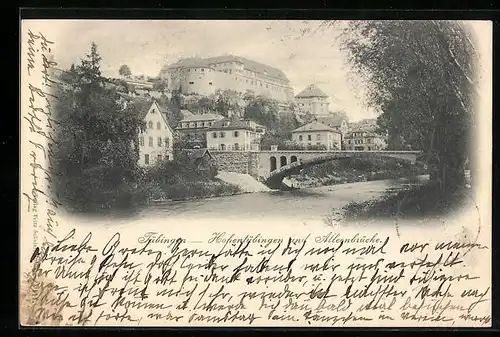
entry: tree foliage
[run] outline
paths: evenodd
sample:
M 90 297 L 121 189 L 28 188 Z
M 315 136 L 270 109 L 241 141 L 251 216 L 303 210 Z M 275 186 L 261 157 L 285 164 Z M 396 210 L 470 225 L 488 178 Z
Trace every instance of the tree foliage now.
M 129 77 L 132 75 L 131 71 L 128 65 L 124 64 L 120 66 L 119 70 L 119 74 L 120 76 Z
M 97 50 L 96 44 L 92 43 L 90 53 L 82 60 L 80 65 L 71 67 L 65 79 L 71 88 L 58 94 L 60 100 L 56 110 L 60 124 L 58 131 L 59 146 L 57 155 L 59 167 L 64 176 L 60 181 L 59 192 L 71 205 L 78 208 L 91 207 L 109 207 L 115 204 L 125 202 L 130 195 L 123 193 L 132 187 L 136 178 L 138 155 L 138 134 L 144 126 L 139 114 L 130 106 L 120 104 L 116 89 L 105 87 L 105 79 L 101 76 L 100 65 L 101 58 Z
M 389 148 L 398 149 L 411 147 L 425 152 L 430 163 L 436 163 L 439 172 L 436 176 L 445 188 L 454 188 L 464 183 L 464 166 L 467 159 L 470 142 L 470 130 L 474 123 L 474 112 L 477 56 L 472 35 L 459 21 L 349 21 L 340 35 L 342 46 L 347 53 L 349 62 L 354 72 L 361 75 L 361 79 L 367 87 L 366 102 L 382 111 L 377 120 L 381 131 L 389 135 Z

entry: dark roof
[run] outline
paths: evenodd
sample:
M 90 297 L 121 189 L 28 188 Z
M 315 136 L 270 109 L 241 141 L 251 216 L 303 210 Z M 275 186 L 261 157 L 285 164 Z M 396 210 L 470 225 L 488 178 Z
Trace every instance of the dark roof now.
M 322 123 L 331 127 L 336 127 L 341 126 L 342 121 L 348 121 L 344 118 L 339 116 L 331 115 L 333 116 L 327 116 L 317 117 L 316 120 L 321 123 Z
M 311 84 L 303 90 L 303 91 L 296 95 L 297 98 L 318 97 L 327 97 L 329 96 L 320 89 L 320 88 L 313 84 Z
M 130 102 L 135 109 L 139 115 L 142 120 L 147 114 L 153 102 L 152 100 L 143 98 L 142 97 L 140 98 L 131 98 Z
M 236 119 L 225 118 L 218 121 L 214 122 L 212 126 L 208 128 L 210 129 L 208 130 L 234 130 L 243 129 L 252 131 L 256 131 L 252 128 L 244 121 L 237 119 Z
M 321 131 L 325 131 L 339 133 L 339 132 L 322 123 L 316 122 L 313 122 L 306 124 L 292 131 L 292 133 L 297 132 L 308 132 Z
M 198 159 L 202 158 L 206 155 L 207 155 L 211 158 L 213 158 L 212 154 L 210 152 L 207 148 L 202 148 L 198 149 L 189 150 L 188 149 L 189 153 L 188 155 L 190 159 Z
M 224 55 L 222 56 L 213 57 L 209 58 L 188 58 L 180 60 L 169 66 L 163 67 L 162 72 L 168 69 L 180 68 L 184 68 L 203 67 L 211 68 L 213 64 L 223 63 L 228 62 L 237 62 L 243 64 L 245 70 L 249 70 L 285 81 L 289 81 L 287 77 L 284 72 L 279 69 L 242 57 L 233 55 Z
M 202 114 L 196 115 L 198 114 L 185 115 L 181 121 L 182 122 L 204 121 L 211 120 L 222 119 L 223 117 L 222 115 L 216 114 L 208 113 L 206 114 Z

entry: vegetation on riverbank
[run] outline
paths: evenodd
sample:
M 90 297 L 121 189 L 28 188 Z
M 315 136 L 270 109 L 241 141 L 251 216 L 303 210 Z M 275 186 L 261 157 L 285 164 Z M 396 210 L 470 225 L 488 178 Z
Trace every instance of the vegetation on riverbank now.
M 328 162 L 312 167 L 305 168 L 300 174 L 291 176 L 290 179 L 294 185 L 302 187 L 314 187 L 366 181 L 393 179 L 405 177 L 413 177 L 427 173 L 423 168 L 391 158 L 374 158 L 370 159 L 350 158 Z
M 341 212 L 346 220 L 363 220 L 371 218 L 389 218 L 394 217 L 410 219 L 450 214 L 463 207 L 470 199 L 472 190 L 469 188 L 464 188 L 452 190 L 444 190 L 440 188 L 439 184 L 430 183 L 422 186 L 406 188 L 398 191 L 388 191 L 386 195 L 379 199 L 362 202 L 352 202 L 342 208 Z

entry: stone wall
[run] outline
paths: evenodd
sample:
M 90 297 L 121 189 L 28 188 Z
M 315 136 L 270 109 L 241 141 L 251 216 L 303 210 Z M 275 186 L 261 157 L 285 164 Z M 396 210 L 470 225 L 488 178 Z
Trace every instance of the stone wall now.
M 252 176 L 257 178 L 258 175 L 259 159 L 258 153 L 253 152 L 233 151 L 211 151 L 218 165 L 219 171 L 223 171 L 240 173 L 249 174 Z

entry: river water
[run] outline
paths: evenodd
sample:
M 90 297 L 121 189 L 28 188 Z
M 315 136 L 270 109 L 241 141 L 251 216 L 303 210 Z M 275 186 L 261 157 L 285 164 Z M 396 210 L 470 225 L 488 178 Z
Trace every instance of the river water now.
M 271 221 L 275 220 L 284 221 L 288 219 L 293 222 L 322 220 L 331 215 L 335 209 L 340 209 L 351 201 L 360 202 L 378 198 L 391 190 L 401 189 L 410 184 L 418 184 L 426 180 L 428 176 L 421 176 L 411 180 L 407 179 L 385 180 L 353 183 L 285 191 L 272 191 L 186 201 L 165 202 L 157 203 L 132 210 L 126 214 L 110 214 L 98 217 L 100 224 L 117 225 L 122 221 L 128 222 L 141 219 L 158 220 L 179 220 L 183 221 L 224 219 L 231 220 L 251 219 L 255 221 Z

